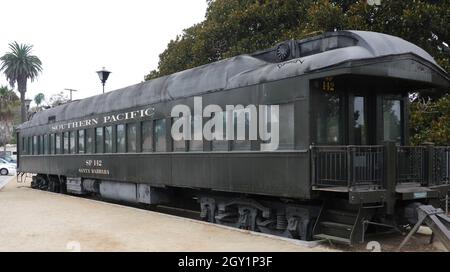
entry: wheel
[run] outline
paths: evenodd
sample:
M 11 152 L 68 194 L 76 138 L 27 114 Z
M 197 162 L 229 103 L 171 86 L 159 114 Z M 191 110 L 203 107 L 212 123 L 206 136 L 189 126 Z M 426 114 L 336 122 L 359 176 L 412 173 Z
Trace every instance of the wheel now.
M 8 175 L 9 173 L 7 169 L 3 168 L 4 169 L 0 169 L 0 175 Z

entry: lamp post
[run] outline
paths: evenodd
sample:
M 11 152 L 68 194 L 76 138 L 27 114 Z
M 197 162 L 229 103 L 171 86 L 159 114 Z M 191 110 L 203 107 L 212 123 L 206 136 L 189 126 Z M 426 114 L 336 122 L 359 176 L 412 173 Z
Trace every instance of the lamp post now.
M 97 71 L 97 73 L 100 79 L 103 86 L 103 93 L 105 93 L 105 84 L 111 72 L 104 69 L 106 68 L 104 67 L 101 69 L 103 70 Z

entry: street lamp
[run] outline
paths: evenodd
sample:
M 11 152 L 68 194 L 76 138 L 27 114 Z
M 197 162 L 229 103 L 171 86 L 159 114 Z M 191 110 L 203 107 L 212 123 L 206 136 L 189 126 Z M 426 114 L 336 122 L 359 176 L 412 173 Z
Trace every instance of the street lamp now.
M 106 68 L 104 66 L 101 71 L 97 71 L 97 73 L 100 79 L 103 86 L 103 94 L 105 91 L 105 84 L 111 72 L 104 69 Z

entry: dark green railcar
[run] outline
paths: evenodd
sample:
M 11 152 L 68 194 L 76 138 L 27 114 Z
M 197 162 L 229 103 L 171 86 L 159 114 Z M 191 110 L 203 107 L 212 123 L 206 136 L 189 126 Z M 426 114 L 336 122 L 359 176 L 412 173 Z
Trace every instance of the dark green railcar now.
M 197 199 L 203 219 L 242 228 L 303 239 L 322 238 L 348 243 L 362 241 L 365 231 L 375 224 L 395 227 L 408 224 L 410 206 L 415 203 L 442 204 L 450 187 L 450 148 L 431 146 L 409 147 L 408 126 L 408 93 L 420 90 L 438 92 L 449 88 L 449 77 L 424 50 L 402 39 L 380 33 L 356 31 L 338 31 L 298 41 L 284 42 L 270 49 L 248 55 L 242 55 L 100 95 L 73 102 L 37 113 L 31 120 L 21 125 L 17 131 L 19 173 L 36 173 L 32 187 L 74 194 L 95 194 L 110 199 L 146 204 L 183 203 L 184 199 Z M 263 148 L 266 142 L 260 139 L 230 140 L 196 140 L 174 141 L 170 133 L 175 120 L 170 114 L 175 105 L 187 105 L 193 112 L 194 101 L 199 98 L 204 106 L 214 104 L 224 109 L 229 105 L 279 105 L 279 145 L 275 151 Z M 200 124 L 204 125 L 209 119 L 199 115 Z

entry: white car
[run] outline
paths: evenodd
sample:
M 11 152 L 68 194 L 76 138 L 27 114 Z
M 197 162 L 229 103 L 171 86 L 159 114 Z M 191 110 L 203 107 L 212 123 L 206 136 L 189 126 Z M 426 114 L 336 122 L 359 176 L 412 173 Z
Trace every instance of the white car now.
M 0 158 L 0 165 L 1 163 L 13 165 L 16 169 L 17 166 L 16 163 L 12 162 L 9 161 L 3 158 Z
M 13 164 L 7 163 L 3 163 L 1 160 L 0 163 L 0 175 L 4 176 L 5 175 L 15 175 L 16 173 L 16 166 Z

